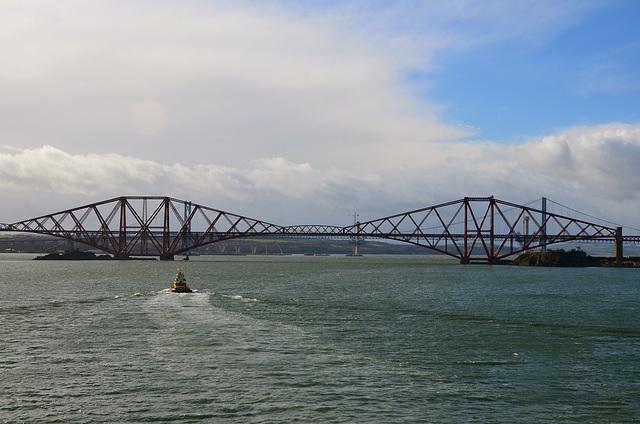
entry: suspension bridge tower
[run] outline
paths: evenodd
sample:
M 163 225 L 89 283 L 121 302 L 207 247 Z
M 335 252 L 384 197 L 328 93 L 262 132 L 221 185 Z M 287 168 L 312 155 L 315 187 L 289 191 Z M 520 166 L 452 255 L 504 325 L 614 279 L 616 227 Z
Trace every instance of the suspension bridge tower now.
M 358 215 L 359 214 L 356 213 L 349 215 L 354 217 L 354 227 L 356 234 L 351 242 L 351 243 L 353 247 L 353 253 L 347 256 L 362 256 L 359 251 L 359 247 L 362 242 L 362 241 L 359 234 L 360 230 L 359 225 L 360 227 L 360 224 L 357 220 Z

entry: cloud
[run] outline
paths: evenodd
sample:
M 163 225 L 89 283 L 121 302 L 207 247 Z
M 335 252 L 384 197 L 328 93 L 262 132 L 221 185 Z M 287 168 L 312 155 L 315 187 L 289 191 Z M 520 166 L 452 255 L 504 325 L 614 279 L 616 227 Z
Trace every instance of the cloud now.
M 473 0 L 454 0 L 443 2 L 417 2 L 401 1 L 373 2 L 364 1 L 348 2 L 339 12 L 351 26 L 366 29 L 366 35 L 377 34 L 375 41 L 383 46 L 387 51 L 394 52 L 403 65 L 431 69 L 435 66 L 429 62 L 437 55 L 459 54 L 471 50 L 502 43 L 522 42 L 526 45 L 538 46 L 552 39 L 558 34 L 579 22 L 586 14 L 607 4 L 606 0 L 586 3 L 574 0 L 559 2 L 551 0 L 532 2 L 524 0 L 478 2 Z
M 638 80 L 637 58 L 640 56 L 640 41 L 634 40 L 626 44 L 611 49 L 592 58 L 591 61 L 584 65 L 577 78 L 575 90 L 583 96 L 594 94 L 611 93 L 619 94 L 638 91 L 640 87 Z
M 414 87 L 400 79 L 405 69 L 433 69 L 433 54 L 458 51 L 524 36 L 533 38 L 565 28 L 581 8 L 580 3 L 545 2 L 534 7 L 521 2 L 489 2 L 480 7 L 469 1 L 423 5 L 406 2 L 369 5 L 357 1 L 305 9 L 295 3 L 258 2 L 183 2 L 178 8 L 174 2 L 123 2 L 66 0 L 58 2 L 32 1 L 4 5 L 1 14 L 0 126 L 5 143 L 34 149 L 46 143 L 76 153 L 117 153 L 142 157 L 164 163 L 179 157 L 182 163 L 195 166 L 203 156 L 234 167 L 247 166 L 251 161 L 274 156 L 319 167 L 356 167 L 364 171 L 419 166 L 424 157 L 437 157 L 438 143 L 470 134 L 468 129 L 442 124 L 438 118 L 439 106 L 413 94 Z M 139 112 L 140 104 L 154 105 L 154 111 Z
M 538 178 L 551 179 L 561 185 L 569 184 L 576 192 L 614 201 L 622 201 L 631 197 L 639 199 L 640 195 L 636 189 L 640 183 L 640 175 L 637 171 L 637 165 L 640 161 L 640 129 L 639 125 L 619 124 L 608 124 L 594 127 L 579 127 L 569 129 L 557 135 L 548 136 L 522 145 L 510 148 L 512 158 L 518 158 L 522 165 L 522 171 L 539 174 Z
M 34 148 L 45 142 L 68 150 L 129 153 L 162 161 L 182 153 L 184 163 L 196 164 L 190 157 L 215 156 L 229 164 L 237 165 L 267 156 L 283 156 L 299 162 L 310 156 L 317 163 L 345 163 L 345 154 L 331 154 L 347 146 L 362 157 L 361 165 L 374 166 L 383 161 L 366 148 L 394 141 L 416 143 L 459 137 L 464 132 L 439 124 L 432 110 L 403 94 L 396 84 L 396 65 L 373 44 L 354 35 L 350 30 L 309 16 L 294 16 L 282 9 L 232 7 L 214 2 L 208 7 L 194 2 L 178 13 L 170 2 L 117 4 L 99 1 L 80 2 L 71 0 L 58 3 L 36 2 L 14 7 L 0 22 L 11 27 L 2 42 L 0 81 L 6 84 L 0 104 L 3 113 L 0 122 L 11 143 Z M 391 163 L 388 153 L 384 163 Z
M 166 113 L 160 104 L 150 101 L 142 101 L 134 104 L 130 115 L 131 123 L 135 130 L 137 132 L 143 135 L 152 136 L 161 133 L 166 125 Z
M 50 146 L 20 151 L 10 150 L 0 154 L 0 187 L 5 194 L 29 193 L 33 196 L 51 195 L 61 209 L 77 205 L 68 202 L 94 200 L 127 194 L 163 194 L 281 224 L 310 223 L 340 223 L 346 214 L 357 209 L 366 220 L 467 196 L 495 196 L 505 200 L 522 203 L 544 196 L 582 211 L 630 226 L 638 227 L 635 205 L 640 199 L 637 165 L 640 161 L 640 125 L 610 124 L 596 127 L 576 127 L 508 148 L 492 143 L 442 143 L 442 160 L 425 163 L 408 170 L 383 170 L 365 173 L 337 168 L 317 168 L 306 162 L 296 163 L 280 157 L 263 158 L 242 169 L 210 163 L 188 166 L 178 163 L 163 163 L 115 154 L 74 155 Z M 41 213 L 54 212 L 48 208 Z
M 367 175 L 335 169 L 324 171 L 314 169 L 307 163 L 296 164 L 282 158 L 267 158 L 255 161 L 249 169 L 240 169 L 212 164 L 200 164 L 190 167 L 177 163 L 166 164 L 112 153 L 102 154 L 73 155 L 51 146 L 18 151 L 14 148 L 4 148 L 9 152 L 0 154 L 0 187 L 6 199 L 19 197 L 38 199 L 43 203 L 36 212 L 21 207 L 19 202 L 14 213 L 22 215 L 43 214 L 52 212 L 51 208 L 64 209 L 84 203 L 122 195 L 167 195 L 222 209 L 240 209 L 249 214 L 259 212 L 251 209 L 256 204 L 265 204 L 267 208 L 259 211 L 269 213 L 272 219 L 282 215 L 282 211 L 289 210 L 286 216 L 302 218 L 305 214 L 305 209 L 312 210 L 318 208 L 324 210 L 356 203 L 360 188 L 368 190 L 379 182 L 379 177 L 373 174 Z
M 322 222 L 338 224 L 356 210 L 369 219 L 467 195 L 496 196 L 522 202 L 541 196 L 567 198 L 577 206 L 592 206 L 582 192 L 616 205 L 616 216 L 632 218 L 630 205 L 638 182 L 632 162 L 638 158 L 637 126 L 616 124 L 610 126 L 568 129 L 512 147 L 490 142 L 461 142 L 476 129 L 444 124 L 438 119 L 441 109 L 401 77 L 416 69 L 429 71 L 440 65 L 436 57 L 467 52 L 516 39 L 530 46 L 567 28 L 591 7 L 578 2 L 486 2 L 460 1 L 423 4 L 412 2 L 372 3 L 355 1 L 324 6 L 282 2 L 146 2 L 126 2 L 65 0 L 4 3 L 0 8 L 0 135 L 4 153 L 0 153 L 0 187 L 15 220 L 123 194 L 167 195 L 279 223 Z
M 161 166 L 151 161 L 136 159 L 116 154 L 107 154 L 73 155 L 51 146 L 44 146 L 37 149 L 27 149 L 15 154 L 0 153 L 0 187 L 6 190 L 31 191 L 36 192 L 42 190 L 50 191 L 60 194 L 81 194 L 86 196 L 101 193 L 111 193 L 123 187 L 122 183 L 129 179 L 142 183 L 151 184 L 155 181 L 155 176 Z

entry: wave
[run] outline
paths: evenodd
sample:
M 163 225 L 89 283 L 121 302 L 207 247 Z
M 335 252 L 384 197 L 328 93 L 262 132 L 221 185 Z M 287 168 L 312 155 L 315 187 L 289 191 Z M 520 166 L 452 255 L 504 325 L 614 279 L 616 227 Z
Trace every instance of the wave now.
M 235 295 L 219 294 L 211 293 L 214 295 L 220 297 L 236 300 L 240 300 L 244 302 L 259 302 L 259 300 L 255 298 L 245 297 L 241 295 Z

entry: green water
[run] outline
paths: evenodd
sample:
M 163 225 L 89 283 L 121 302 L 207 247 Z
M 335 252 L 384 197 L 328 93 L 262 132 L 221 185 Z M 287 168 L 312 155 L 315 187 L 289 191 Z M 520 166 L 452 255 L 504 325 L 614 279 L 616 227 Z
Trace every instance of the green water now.
M 240 423 L 497 423 L 580 422 L 619 423 L 640 422 L 640 269 L 547 269 L 473 265 L 463 266 L 439 257 L 196 257 L 186 264 L 187 281 L 199 293 L 174 295 L 166 290 L 174 278 L 177 263 L 156 261 L 62 262 L 30 261 L 31 256 L 0 255 L 0 423 L 117 423 L 121 422 Z

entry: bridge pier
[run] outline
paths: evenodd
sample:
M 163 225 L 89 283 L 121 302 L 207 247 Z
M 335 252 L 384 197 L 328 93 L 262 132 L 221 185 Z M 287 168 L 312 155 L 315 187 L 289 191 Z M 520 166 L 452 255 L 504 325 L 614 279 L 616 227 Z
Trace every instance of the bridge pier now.
M 174 255 L 172 254 L 161 254 L 160 256 L 160 260 L 173 261 L 174 259 Z
M 121 260 L 125 260 L 129 259 L 129 255 L 125 253 L 126 254 L 114 254 L 114 259 Z
M 494 265 L 498 263 L 498 260 L 495 258 L 487 258 L 485 263 L 484 258 L 474 258 L 474 263 L 477 264 L 483 264 Z M 472 259 L 468 258 L 461 258 L 459 262 L 462 265 L 470 264 Z
M 614 255 L 617 259 L 621 259 L 624 257 L 623 250 L 623 244 L 622 227 L 616 227 Z

